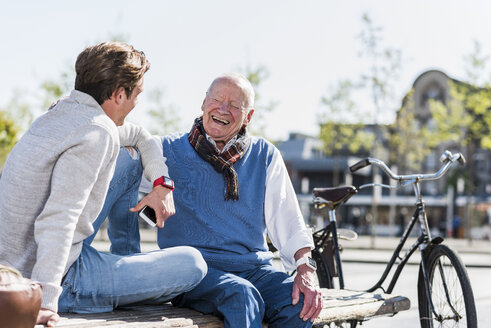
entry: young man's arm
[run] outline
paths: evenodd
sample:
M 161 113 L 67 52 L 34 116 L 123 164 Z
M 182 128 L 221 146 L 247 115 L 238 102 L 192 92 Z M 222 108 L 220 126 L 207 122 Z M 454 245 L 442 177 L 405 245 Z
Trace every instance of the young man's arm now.
M 40 307 L 57 313 L 58 300 L 61 290 L 61 280 L 69 259 L 74 256 L 72 246 L 75 231 L 88 236 L 93 232 L 91 219 L 87 217 L 81 222 L 81 215 L 87 205 L 87 201 L 94 187 L 100 176 L 107 175 L 106 187 L 109 182 L 111 173 L 114 168 L 115 161 L 118 151 L 115 146 L 117 143 L 104 128 L 97 126 L 85 127 L 68 138 L 74 139 L 65 151 L 61 153 L 54 166 L 51 179 L 49 196 L 42 211 L 37 217 L 34 227 L 34 235 L 37 246 L 37 252 L 36 262 L 33 268 L 31 279 L 39 281 L 43 287 L 43 299 Z M 94 208 L 92 212 L 99 212 L 101 208 Z
M 146 130 L 142 127 L 126 121 L 123 125 L 118 127 L 120 142 L 120 146 L 123 147 L 128 146 L 137 148 L 140 153 L 145 176 L 151 183 L 162 176 L 168 176 L 168 169 L 165 163 L 166 159 L 163 155 L 162 144 Z
M 145 129 L 129 122 L 125 122 L 122 126 L 118 127 L 121 146 L 127 146 L 136 147 L 140 153 L 145 176 L 153 185 L 153 182 L 163 176 L 168 177 L 168 169 L 165 163 L 166 159 L 163 155 L 162 144 Z M 157 221 L 157 226 L 161 228 L 169 217 L 175 214 L 175 210 L 173 198 L 172 190 L 161 185 L 158 185 L 133 208 L 130 211 L 137 212 L 147 205 L 155 210 Z

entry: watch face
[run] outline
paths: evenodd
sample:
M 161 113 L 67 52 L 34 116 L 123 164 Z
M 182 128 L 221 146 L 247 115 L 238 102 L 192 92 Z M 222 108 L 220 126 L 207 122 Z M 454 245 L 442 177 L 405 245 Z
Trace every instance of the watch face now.
M 174 184 L 173 180 L 168 177 L 165 177 L 164 175 L 164 181 L 163 183 L 167 186 L 172 189 L 174 188 Z
M 317 269 L 317 267 L 316 263 L 314 259 L 309 257 L 308 260 L 309 265 L 314 268 Z

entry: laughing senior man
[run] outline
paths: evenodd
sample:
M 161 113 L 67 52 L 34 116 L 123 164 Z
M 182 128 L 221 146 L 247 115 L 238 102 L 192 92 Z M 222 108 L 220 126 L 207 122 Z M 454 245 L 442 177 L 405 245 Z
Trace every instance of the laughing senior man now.
M 158 231 L 158 243 L 160 248 L 188 245 L 198 248 L 208 265 L 208 273 L 198 286 L 173 300 L 174 305 L 193 308 L 199 311 L 224 316 L 225 327 L 262 327 L 263 320 L 269 323 L 269 327 L 310 327 L 322 308 L 321 293 L 314 283 L 315 267 L 310 251 L 313 247 L 311 232 L 305 225 L 290 179 L 279 151 L 273 145 L 262 138 L 252 137 L 246 132 L 254 112 L 254 91 L 249 81 L 241 75 L 233 73 L 220 76 L 211 83 L 201 107 L 202 116 L 196 119 L 190 133 L 162 137 L 163 150 L 166 155 L 170 175 L 175 181 L 174 197 L 176 212 L 175 216 L 166 222 L 165 228 Z M 278 249 L 284 266 L 288 271 L 296 269 L 297 273 L 294 278 L 272 266 L 273 254 L 268 251 L 266 234 Z

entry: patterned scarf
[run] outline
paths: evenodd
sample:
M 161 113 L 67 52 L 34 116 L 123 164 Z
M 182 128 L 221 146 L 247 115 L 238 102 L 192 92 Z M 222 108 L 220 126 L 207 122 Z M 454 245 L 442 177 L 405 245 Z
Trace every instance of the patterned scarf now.
M 188 140 L 200 157 L 211 164 L 218 173 L 223 173 L 226 180 L 226 189 L 225 200 L 231 199 L 234 200 L 239 200 L 238 183 L 238 179 L 237 174 L 232 165 L 243 156 L 250 143 L 250 139 L 246 132 L 245 126 L 241 128 L 237 136 L 237 140 L 225 151 L 221 153 L 207 140 L 203 126 L 203 118 L 201 117 L 196 118 L 193 126 L 188 136 Z

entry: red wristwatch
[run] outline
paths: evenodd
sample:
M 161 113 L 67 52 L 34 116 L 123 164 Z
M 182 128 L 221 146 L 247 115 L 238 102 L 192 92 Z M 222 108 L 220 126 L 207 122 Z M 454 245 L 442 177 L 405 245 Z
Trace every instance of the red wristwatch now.
M 158 178 L 154 181 L 153 186 L 155 187 L 159 185 L 161 185 L 171 190 L 174 190 L 174 184 L 173 180 L 168 177 L 164 176 Z

